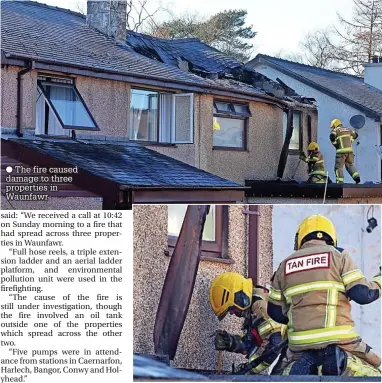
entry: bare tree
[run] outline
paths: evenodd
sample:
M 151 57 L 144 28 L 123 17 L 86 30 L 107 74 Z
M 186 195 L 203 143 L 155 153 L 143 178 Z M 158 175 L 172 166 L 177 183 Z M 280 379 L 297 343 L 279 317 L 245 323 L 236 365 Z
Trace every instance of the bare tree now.
M 158 25 L 154 17 L 157 13 L 161 11 L 165 11 L 165 9 L 160 2 L 152 12 L 147 9 L 148 4 L 148 0 L 127 0 L 127 16 L 126 14 L 127 21 L 127 28 L 132 31 L 139 32 L 146 24 L 151 25 Z
M 160 2 L 156 2 L 156 6 L 154 10 L 150 11 L 148 9 L 148 0 L 127 0 L 126 17 L 126 23 L 127 29 L 137 32 L 141 31 L 144 28 L 157 26 L 157 23 L 154 16 L 155 16 L 162 11 L 166 11 L 166 9 Z M 76 11 L 86 16 L 86 1 L 84 4 L 84 0 L 77 0 L 76 5 Z
M 303 40 L 299 44 L 302 52 L 303 62 L 309 65 L 322 68 L 331 69 L 337 69 L 336 61 L 333 56 L 333 51 L 332 44 L 330 36 L 331 32 L 327 29 L 328 30 L 318 30 L 314 32 L 307 34 Z
M 283 49 L 281 49 L 278 51 L 273 55 L 274 57 L 290 61 L 302 64 L 307 64 L 307 63 L 303 55 L 299 53 L 291 52 L 286 53 Z
M 76 12 L 77 12 L 83 15 L 86 15 L 86 1 L 85 3 L 82 1 L 77 0 L 75 7 Z
M 338 26 L 333 27 L 338 39 L 338 43 L 332 43 L 333 53 L 333 59 L 337 61 L 340 65 L 341 69 L 359 75 L 363 73 L 363 63 L 370 62 L 373 56 L 382 54 L 382 0 L 353 0 L 354 8 L 352 20 L 348 21 L 339 14 L 337 14 L 339 19 Z

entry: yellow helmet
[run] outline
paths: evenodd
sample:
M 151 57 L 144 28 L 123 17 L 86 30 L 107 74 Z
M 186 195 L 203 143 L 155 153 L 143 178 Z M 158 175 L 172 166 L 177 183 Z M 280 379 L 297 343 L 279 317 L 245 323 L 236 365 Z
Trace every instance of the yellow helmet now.
M 250 307 L 252 299 L 252 288 L 253 286 L 252 279 L 248 278 L 244 278 L 241 274 L 233 272 L 226 272 L 215 278 L 210 288 L 210 303 L 213 310 L 218 319 L 221 320 L 226 316 L 230 308 L 235 307 L 243 311 Z
M 327 218 L 321 215 L 317 214 L 318 215 L 313 215 L 303 220 L 299 226 L 296 233 L 295 242 L 295 251 L 301 248 L 302 244 L 308 240 L 314 239 L 318 239 L 325 240 L 329 245 L 337 246 L 337 237 L 336 230 L 332 222 Z
M 308 151 L 317 151 L 315 150 L 319 151 L 320 150 L 319 145 L 315 142 L 310 142 L 308 146 Z
M 331 129 L 334 129 L 343 124 L 342 123 L 339 119 L 335 119 L 333 120 L 332 120 L 330 125 Z

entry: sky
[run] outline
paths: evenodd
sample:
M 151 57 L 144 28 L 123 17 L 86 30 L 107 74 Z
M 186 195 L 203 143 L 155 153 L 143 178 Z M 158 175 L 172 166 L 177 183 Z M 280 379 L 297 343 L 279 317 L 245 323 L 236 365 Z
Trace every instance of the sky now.
M 247 24 L 252 24 L 257 35 L 253 40 L 255 52 L 272 55 L 282 52 L 284 54 L 297 53 L 299 49 L 299 43 L 307 33 L 336 24 L 338 12 L 347 19 L 351 19 L 353 0 L 224 0 L 161 0 L 160 4 L 158 0 L 147 0 L 147 7 L 149 11 L 157 8 L 159 4 L 168 9 L 176 15 L 186 12 L 208 16 L 224 10 L 233 9 L 244 9 L 248 11 Z M 86 0 L 45 0 L 40 2 L 77 11 L 82 8 L 86 13 Z M 162 12 L 156 16 L 160 21 L 169 17 L 167 12 Z

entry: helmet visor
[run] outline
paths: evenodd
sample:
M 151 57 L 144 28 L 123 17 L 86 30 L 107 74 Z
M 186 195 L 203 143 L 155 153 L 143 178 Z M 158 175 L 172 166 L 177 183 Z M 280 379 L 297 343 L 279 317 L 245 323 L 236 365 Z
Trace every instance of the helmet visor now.
M 234 300 L 234 302 L 236 306 L 237 307 L 243 310 L 244 310 L 250 306 L 250 298 L 242 291 L 238 291 L 240 292 L 235 293 Z

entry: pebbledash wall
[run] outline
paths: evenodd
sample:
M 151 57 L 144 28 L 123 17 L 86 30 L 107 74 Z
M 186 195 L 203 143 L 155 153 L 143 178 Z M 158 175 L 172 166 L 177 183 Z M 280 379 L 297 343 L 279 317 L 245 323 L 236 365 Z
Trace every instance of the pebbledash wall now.
M 334 206 L 307 205 L 303 207 L 291 205 L 287 206 L 275 205 L 273 209 L 273 267 L 275 271 L 282 260 L 293 253 L 295 233 L 300 221 L 313 214 L 321 214 L 329 218 L 336 227 L 338 238 L 338 246 L 347 250 L 358 266 L 369 280 L 377 273 L 381 264 L 381 209 L 379 205 L 374 205 L 374 216 L 378 221 L 378 225 L 371 234 L 366 232 L 367 222 L 367 215 L 370 205 Z M 358 333 L 376 352 L 381 353 L 381 301 L 377 300 L 371 304 L 361 306 L 352 302 L 352 314 Z
M 242 213 L 247 207 L 246 205 L 230 205 L 229 210 L 228 253 L 234 264 L 225 264 L 217 262 L 201 261 L 198 272 L 189 310 L 181 336 L 173 365 L 177 367 L 206 370 L 217 370 L 217 352 L 215 351 L 212 335 L 217 328 L 225 329 L 230 332 L 240 334 L 242 321 L 234 316 L 228 316 L 223 321 L 219 322 L 213 313 L 209 303 L 209 288 L 212 281 L 219 274 L 228 271 L 235 271 L 246 275 L 248 264 L 248 215 Z M 168 214 L 166 205 L 153 205 L 139 206 L 135 205 L 133 209 L 134 227 L 134 251 L 133 260 L 134 264 L 133 315 L 134 352 L 154 354 L 153 333 L 156 313 L 159 302 L 164 281 L 170 260 L 164 253 L 167 248 Z M 269 281 L 272 272 L 271 267 L 272 252 L 271 237 L 271 224 L 272 206 L 260 206 L 260 239 L 259 246 L 261 257 L 259 261 L 259 282 L 264 283 Z M 223 369 L 230 371 L 233 362 L 238 363 L 243 363 L 245 359 L 241 356 L 224 353 L 223 358 Z
M 278 162 L 283 143 L 282 120 L 282 110 L 278 107 L 260 102 L 248 101 L 252 115 L 249 119 L 248 128 L 248 150 L 244 151 L 213 149 L 213 96 L 206 94 L 194 94 L 194 144 L 162 145 L 149 145 L 152 149 L 212 173 L 239 183 L 244 184 L 246 179 L 274 179 L 276 175 Z M 93 135 L 128 136 L 129 109 L 131 84 L 125 82 L 108 80 L 82 76 L 75 76 L 75 84 L 100 128 L 100 132 L 79 132 Z M 3 101 L 1 107 L 1 127 L 16 128 L 17 102 L 17 73 L 21 68 L 13 66 L 5 66 L 1 72 L 1 95 Z M 38 70 L 33 70 L 23 76 L 22 89 L 23 96 L 22 117 L 22 129 L 35 129 L 35 108 Z M 315 140 L 317 136 L 317 111 L 310 106 L 300 108 L 303 112 L 303 147 L 306 152 L 307 144 L 307 116 L 310 115 L 312 120 L 312 136 Z M 292 174 L 298 162 L 298 155 L 289 155 L 284 176 L 286 178 Z M 300 179 L 307 179 L 307 166 L 300 166 L 295 176 Z M 66 75 L 62 73 L 51 72 L 52 75 Z M 232 98 L 224 98 L 228 101 L 236 100 Z M 158 89 L 153 86 L 149 89 Z

